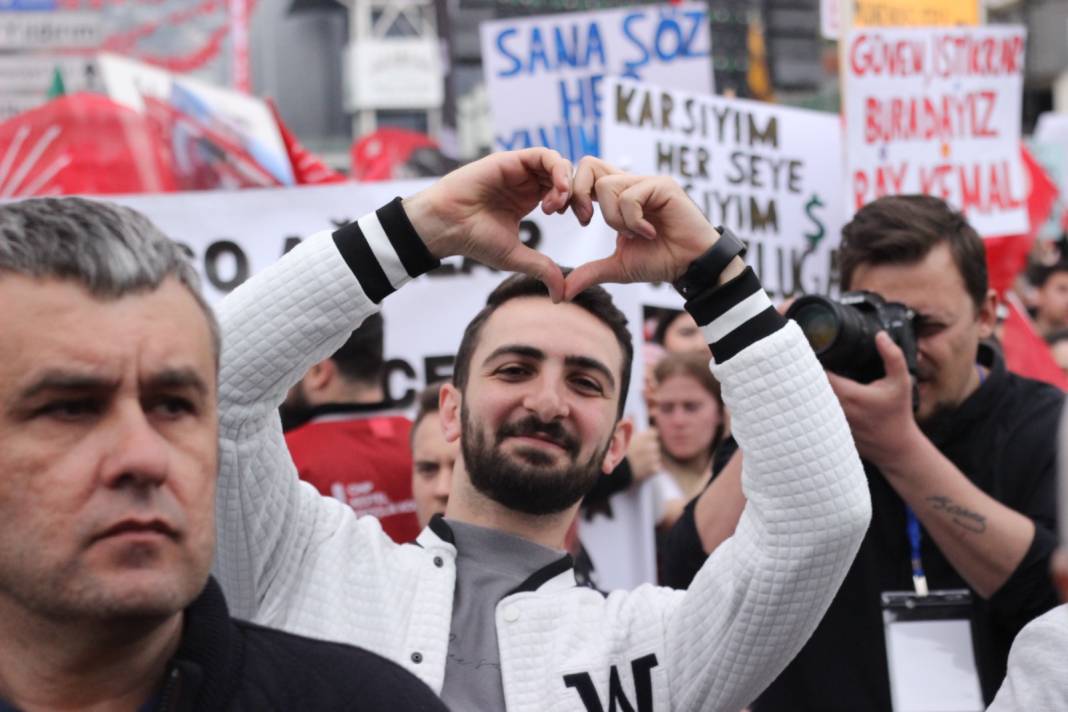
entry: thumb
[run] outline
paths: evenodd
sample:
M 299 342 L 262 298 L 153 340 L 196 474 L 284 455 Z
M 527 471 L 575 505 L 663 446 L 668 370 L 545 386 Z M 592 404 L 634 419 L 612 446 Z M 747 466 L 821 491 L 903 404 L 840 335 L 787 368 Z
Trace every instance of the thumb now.
M 589 287 L 606 282 L 619 281 L 622 277 L 616 257 L 611 256 L 582 264 L 569 273 L 566 277 L 564 299 L 570 300 Z
M 908 366 L 904 353 L 901 349 L 885 331 L 880 331 L 876 336 L 876 345 L 882 359 L 887 379 L 894 382 L 907 382 L 910 377 Z
M 525 245 L 519 244 L 510 253 L 505 268 L 518 272 L 524 273 L 541 281 L 548 289 L 551 300 L 555 303 L 559 302 L 564 298 L 565 282 L 561 268 L 549 257 L 530 248 Z

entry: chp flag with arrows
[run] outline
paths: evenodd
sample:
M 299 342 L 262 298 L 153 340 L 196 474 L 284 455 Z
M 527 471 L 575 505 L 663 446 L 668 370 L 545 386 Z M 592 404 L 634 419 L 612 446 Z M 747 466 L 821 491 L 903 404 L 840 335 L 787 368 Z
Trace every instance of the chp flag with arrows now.
M 606 79 L 602 156 L 609 162 L 633 173 L 668 175 L 678 180 L 712 223 L 729 227 L 750 246 L 746 259 L 774 299 L 805 293 L 829 294 L 837 290 L 832 262 L 843 222 L 841 123 L 837 115 L 745 100 L 673 90 L 623 79 Z

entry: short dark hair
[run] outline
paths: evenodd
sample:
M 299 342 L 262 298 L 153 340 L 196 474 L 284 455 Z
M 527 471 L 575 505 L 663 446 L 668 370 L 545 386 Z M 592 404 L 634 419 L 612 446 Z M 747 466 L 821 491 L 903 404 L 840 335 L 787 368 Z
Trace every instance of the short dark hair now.
M 440 407 L 440 393 L 441 387 L 448 381 L 438 381 L 428 385 L 420 391 L 416 398 L 417 409 L 412 422 L 411 430 L 413 439 L 415 430 L 421 421 L 426 417 L 439 411 Z
M 984 246 L 981 238 L 960 212 L 953 210 L 940 198 L 922 195 L 899 195 L 882 197 L 862 207 L 843 229 L 839 257 L 842 289 L 849 290 L 856 269 L 862 265 L 909 264 L 921 261 L 938 245 L 947 244 L 969 295 L 977 308 L 983 304 L 988 288 L 987 266 Z
M 667 332 L 676 319 L 684 313 L 682 310 L 667 308 L 661 308 L 659 312 L 651 339 L 652 342 L 663 347 Z
M 336 364 L 341 375 L 349 380 L 365 383 L 380 383 L 384 374 L 384 322 L 380 313 L 373 313 L 354 331 L 346 342 L 330 357 Z
M 548 290 L 542 282 L 535 278 L 522 274 L 516 274 L 506 279 L 491 292 L 484 307 L 472 320 L 465 329 L 457 354 L 453 374 L 453 383 L 461 392 L 465 391 L 470 372 L 470 363 L 479 340 L 481 330 L 492 314 L 503 304 L 514 299 L 524 297 L 549 297 Z M 633 346 L 626 316 L 613 304 L 611 297 L 603 287 L 595 284 L 575 296 L 570 303 L 582 308 L 606 325 L 615 335 L 623 354 L 618 417 L 622 417 L 630 381 L 633 356 Z M 571 270 L 564 269 L 565 275 Z
M 1033 265 L 1027 272 L 1027 276 L 1034 287 L 1039 288 L 1043 287 L 1052 276 L 1060 272 L 1068 272 L 1068 259 L 1062 258 L 1050 265 L 1040 264 Z

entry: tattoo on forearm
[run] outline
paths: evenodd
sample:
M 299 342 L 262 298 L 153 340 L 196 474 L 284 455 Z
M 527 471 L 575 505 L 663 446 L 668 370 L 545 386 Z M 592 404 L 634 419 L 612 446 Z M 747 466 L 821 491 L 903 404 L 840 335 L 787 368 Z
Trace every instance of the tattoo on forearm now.
M 942 511 L 951 516 L 954 523 L 970 532 L 980 534 L 986 531 L 986 517 L 954 503 L 950 498 L 943 496 L 933 496 L 926 499 L 936 511 Z

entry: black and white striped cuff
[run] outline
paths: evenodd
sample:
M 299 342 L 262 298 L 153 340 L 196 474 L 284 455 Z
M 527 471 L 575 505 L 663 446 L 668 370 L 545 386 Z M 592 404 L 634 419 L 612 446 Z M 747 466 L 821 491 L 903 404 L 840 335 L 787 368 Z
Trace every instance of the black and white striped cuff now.
M 405 213 L 402 204 L 402 199 L 398 197 L 380 209 L 344 226 L 333 233 L 333 239 L 341 255 L 370 299 L 377 303 L 412 279 L 439 266 L 441 261 L 432 256 Z
M 685 307 L 699 325 L 717 363 L 725 362 L 750 345 L 776 332 L 786 324 L 785 318 L 775 309 L 752 269 L 747 267 L 743 273 L 728 282 L 713 289 L 704 291 L 686 303 Z

